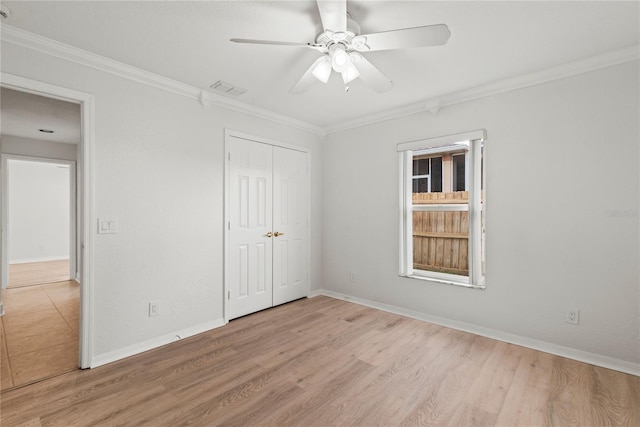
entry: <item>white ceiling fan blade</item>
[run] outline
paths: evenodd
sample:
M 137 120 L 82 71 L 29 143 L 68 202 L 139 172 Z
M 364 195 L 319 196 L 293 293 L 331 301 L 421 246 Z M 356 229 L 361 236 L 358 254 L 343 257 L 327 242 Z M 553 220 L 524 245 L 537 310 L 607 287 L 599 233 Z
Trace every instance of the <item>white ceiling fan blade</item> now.
M 324 30 L 329 30 L 335 33 L 346 33 L 347 15 L 346 0 L 317 0 L 317 3 L 321 18 Z
M 305 92 L 314 82 L 318 81 L 314 75 L 313 76 L 313 71 L 321 62 L 325 61 L 325 56 L 322 56 L 317 59 L 314 62 L 301 77 L 293 87 L 289 91 L 289 93 L 294 94 L 299 94 Z
M 354 65 L 359 73 L 359 78 L 376 92 L 381 93 L 388 91 L 394 86 L 394 83 L 387 77 L 383 74 L 372 64 L 368 60 L 358 53 L 353 52 L 351 56 Z
M 249 39 L 233 38 L 229 41 L 237 43 L 254 44 L 273 45 L 292 46 L 316 48 L 318 47 L 314 44 L 308 43 L 277 41 L 265 40 Z
M 430 46 L 437 46 L 446 44 L 451 34 L 447 26 L 443 24 L 394 30 L 383 32 L 361 35 L 355 38 L 352 46 L 357 50 L 362 52 Z

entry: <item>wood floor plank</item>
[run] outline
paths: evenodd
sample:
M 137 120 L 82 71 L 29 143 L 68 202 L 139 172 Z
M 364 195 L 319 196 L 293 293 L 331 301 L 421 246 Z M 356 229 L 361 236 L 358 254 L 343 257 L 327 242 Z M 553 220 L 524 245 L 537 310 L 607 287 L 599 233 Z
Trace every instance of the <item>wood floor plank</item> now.
M 550 392 L 551 374 L 555 357 L 549 354 L 519 347 L 520 360 L 495 424 L 499 426 L 524 425 L 548 426 L 552 425 L 550 408 L 548 404 L 551 400 Z
M 79 425 L 88 426 L 111 425 L 121 425 L 139 412 L 140 407 L 157 400 L 167 394 L 162 385 L 148 386 L 139 386 L 126 389 L 122 389 L 117 392 L 103 395 L 93 401 L 88 405 L 86 401 L 82 403 L 76 403 L 68 407 L 59 409 L 39 418 L 42 426 L 68 426 Z
M 0 414 L 2 426 L 34 425 L 53 426 L 125 425 L 334 426 L 454 425 L 475 426 L 614 425 L 639 426 L 640 378 L 505 343 L 330 298 L 318 297 L 301 300 L 235 320 L 226 326 L 94 369 L 73 372 L 0 394 Z
M 234 414 L 243 408 L 245 404 L 267 394 L 270 390 L 274 391 L 282 387 L 289 388 L 292 384 L 282 376 L 279 369 L 260 369 L 255 375 L 245 376 L 240 376 L 229 382 L 223 387 L 217 386 L 211 386 L 208 382 L 203 388 L 201 393 L 196 394 L 190 393 L 188 410 L 180 410 L 171 416 L 170 421 L 171 425 L 184 425 L 197 422 L 205 424 L 210 423 L 226 414 Z
M 292 383 L 282 380 L 282 382 L 276 386 L 264 390 L 258 394 L 244 401 L 241 405 L 237 405 L 231 412 L 227 410 L 225 414 L 220 414 L 210 413 L 205 417 L 198 416 L 181 421 L 178 425 L 189 425 L 204 422 L 215 423 L 221 426 L 236 426 L 241 427 L 255 424 L 257 420 L 263 419 L 267 411 L 272 412 L 277 412 L 282 402 L 291 401 L 301 394 L 301 389 Z
M 607 370 L 564 358 L 555 358 L 553 365 L 550 388 L 552 398 L 549 403 L 551 411 L 551 423 L 556 424 L 579 426 L 589 423 L 595 425 L 625 425 L 630 419 L 636 419 L 640 400 L 636 398 L 630 414 L 628 408 L 629 403 L 628 399 L 634 396 L 633 387 L 621 387 L 621 381 L 624 374 L 617 373 L 613 374 Z M 623 395 L 618 394 L 624 388 Z M 603 387 L 603 380 L 608 386 Z
M 384 425 L 397 425 L 404 416 L 415 404 L 417 399 L 411 399 L 415 392 L 419 397 L 423 391 L 421 386 L 406 380 L 403 374 L 408 367 L 418 363 L 421 353 L 426 349 L 420 343 L 405 347 L 403 354 L 399 357 L 389 360 L 384 365 L 380 365 L 368 375 L 350 384 L 351 394 L 357 397 L 344 400 L 331 399 L 329 403 L 337 415 L 335 419 L 336 424 L 343 425 L 347 424 L 356 425 L 363 423 L 366 418 L 375 420 L 373 424 Z
M 265 419 L 265 424 L 274 426 L 291 425 L 309 426 L 316 425 L 335 425 L 340 414 L 330 403 L 336 400 L 340 402 L 353 398 L 349 385 L 370 374 L 376 368 L 355 358 L 350 358 L 339 366 L 335 366 L 332 372 L 328 373 L 324 382 L 315 384 L 305 391 L 304 397 L 287 403 L 284 408 L 279 409 Z
M 497 342 L 485 338 L 455 331 L 452 335 L 452 340 L 444 357 L 440 354 L 427 369 L 433 374 L 425 378 L 425 388 L 427 392 L 419 403 L 402 420 L 401 425 L 442 425 L 447 423 L 454 415 L 460 405 L 466 403 L 463 399 L 467 390 L 493 350 Z

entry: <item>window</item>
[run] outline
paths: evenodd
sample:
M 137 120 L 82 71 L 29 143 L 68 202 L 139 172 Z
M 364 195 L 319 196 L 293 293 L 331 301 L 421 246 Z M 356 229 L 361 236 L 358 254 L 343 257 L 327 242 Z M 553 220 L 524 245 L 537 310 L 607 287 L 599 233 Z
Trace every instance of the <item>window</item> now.
M 430 157 L 417 155 L 413 157 L 413 171 L 412 175 L 413 179 L 413 193 L 442 192 L 442 157 Z
M 401 178 L 400 217 L 400 272 L 402 276 L 426 279 L 472 287 L 484 287 L 484 185 L 483 148 L 486 132 L 482 130 L 460 134 L 399 144 Z

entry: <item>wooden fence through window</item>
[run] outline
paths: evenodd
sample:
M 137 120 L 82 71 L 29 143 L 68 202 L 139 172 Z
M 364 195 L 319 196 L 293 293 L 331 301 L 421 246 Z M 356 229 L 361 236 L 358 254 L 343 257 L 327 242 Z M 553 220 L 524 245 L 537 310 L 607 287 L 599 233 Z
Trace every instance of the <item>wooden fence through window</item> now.
M 413 212 L 413 263 L 415 269 L 462 275 L 468 275 L 468 241 L 469 215 L 468 211 L 427 212 Z M 463 190 L 458 192 L 422 193 L 412 193 L 413 204 L 437 204 L 468 203 L 468 192 Z

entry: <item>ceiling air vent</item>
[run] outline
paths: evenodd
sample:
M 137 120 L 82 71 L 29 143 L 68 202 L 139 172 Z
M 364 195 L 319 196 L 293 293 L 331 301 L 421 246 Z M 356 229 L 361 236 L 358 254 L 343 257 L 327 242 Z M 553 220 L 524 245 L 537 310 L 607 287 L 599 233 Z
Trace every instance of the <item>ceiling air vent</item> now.
M 234 86 L 226 82 L 222 81 L 218 81 L 209 87 L 218 93 L 230 95 L 237 96 L 241 95 L 246 92 L 246 90 Z

